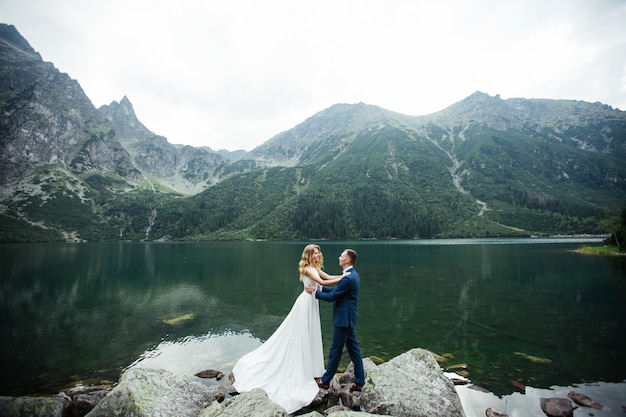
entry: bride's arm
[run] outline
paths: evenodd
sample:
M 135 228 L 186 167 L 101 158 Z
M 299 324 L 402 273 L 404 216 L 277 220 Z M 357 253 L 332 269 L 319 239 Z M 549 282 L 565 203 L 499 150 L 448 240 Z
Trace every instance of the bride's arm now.
M 315 269 L 315 270 L 322 281 L 322 282 L 316 281 L 319 283 L 323 285 L 329 285 L 334 284 L 338 282 L 346 275 L 345 273 L 341 275 L 330 275 L 328 274 L 324 271 L 318 268 L 319 269 Z M 315 278 L 311 277 L 311 278 L 315 280 Z

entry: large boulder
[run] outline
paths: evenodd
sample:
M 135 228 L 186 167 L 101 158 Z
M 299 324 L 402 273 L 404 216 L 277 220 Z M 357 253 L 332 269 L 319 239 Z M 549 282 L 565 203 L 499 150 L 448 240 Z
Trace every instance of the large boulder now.
M 452 382 L 445 376 L 442 370 L 430 352 L 420 348 L 416 348 L 398 356 L 368 371 L 365 384 L 360 399 L 360 407 L 362 411 L 377 414 L 385 414 L 397 417 L 429 417 L 434 416 L 465 417 L 461 402 Z
M 190 376 L 181 375 L 158 369 L 132 368 L 123 374 L 118 385 L 87 414 L 88 417 L 107 417 L 111 416 L 128 417 L 196 417 L 216 399 L 216 393 Z
M 285 409 L 271 401 L 263 390 L 259 389 L 254 389 L 231 398 L 222 403 L 214 402 L 208 407 L 204 409 L 198 417 L 288 417 L 289 415 Z
M 20 417 L 24 416 L 35 417 L 62 417 L 67 402 L 61 397 L 0 397 L 0 416 L 7 417 Z

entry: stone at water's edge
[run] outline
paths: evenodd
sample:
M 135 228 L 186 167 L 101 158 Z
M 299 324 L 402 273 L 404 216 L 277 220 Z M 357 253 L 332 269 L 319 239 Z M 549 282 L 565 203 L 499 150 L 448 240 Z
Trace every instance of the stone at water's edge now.
M 541 398 L 540 401 L 541 408 L 547 416 L 552 417 L 573 417 L 573 407 L 571 401 L 567 398 L 560 398 L 556 397 L 554 398 Z
M 508 417 L 508 414 L 500 412 L 491 408 L 487 408 L 485 411 L 485 413 L 486 417 Z
M 26 416 L 49 417 L 62 417 L 65 405 L 63 399 L 59 397 L 0 397 L 0 416 L 5 417 L 19 417 Z
M 600 403 L 583 394 L 573 391 L 569 391 L 567 396 L 578 405 L 586 407 L 591 407 L 601 410 L 605 407 Z
M 289 415 L 284 408 L 272 402 L 264 391 L 260 389 L 255 389 L 227 400 L 222 403 L 214 402 L 201 413 L 198 417 L 249 417 L 253 416 L 264 417 L 288 417 Z
M 106 417 L 110 416 L 129 417 L 196 417 L 217 398 L 214 391 L 190 377 L 158 369 L 132 368 L 123 374 L 119 384 L 86 416 L 91 417 Z
M 217 381 L 221 380 L 224 376 L 223 372 L 216 370 L 208 369 L 196 373 L 195 375 L 196 377 L 205 378 L 209 379 L 216 378 Z
M 400 355 L 368 372 L 360 400 L 361 409 L 366 412 L 391 415 L 398 417 L 432 416 L 465 417 L 461 402 L 452 382 L 444 375 L 442 370 L 429 351 L 417 348 Z

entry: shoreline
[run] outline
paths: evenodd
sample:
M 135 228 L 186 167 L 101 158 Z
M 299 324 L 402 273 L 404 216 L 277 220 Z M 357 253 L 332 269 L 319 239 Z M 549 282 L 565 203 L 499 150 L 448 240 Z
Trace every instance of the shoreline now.
M 566 386 L 555 385 L 548 388 L 523 387 L 524 391 L 499 396 L 472 383 L 470 379 L 461 376 L 452 372 L 447 372 L 442 368 L 445 376 L 453 382 L 457 381 L 454 387 L 466 417 L 484 417 L 487 409 L 491 409 L 495 412 L 512 417 L 545 417 L 546 415 L 541 408 L 541 399 L 548 398 L 568 398 L 568 393 L 573 392 L 586 396 L 603 406 L 602 409 L 574 405 L 573 417 L 623 417 L 626 412 L 626 379 L 619 382 L 595 382 L 579 383 Z M 16 396 L 11 398 L 51 398 L 66 396 L 73 391 L 109 391 L 119 384 L 119 380 L 114 382 L 108 381 L 89 385 L 77 384 L 73 387 L 67 385 L 64 390 L 52 395 L 30 396 Z M 228 386 L 228 378 L 201 377 L 198 382 L 208 387 L 218 388 L 226 393 L 226 397 L 230 397 Z M 191 376 L 197 374 L 179 369 L 169 371 L 177 374 Z M 159 369 L 159 367 L 148 366 L 138 363 L 133 366 L 126 368 L 125 372 L 133 367 Z M 228 368 L 225 372 L 215 372 L 224 375 L 231 372 Z M 340 377 L 341 372 L 335 376 Z
M 491 408 L 499 412 L 507 414 L 512 417 L 545 417 L 546 415 L 540 407 L 540 398 L 568 398 L 567 394 L 571 391 L 586 395 L 604 406 L 602 410 L 580 406 L 574 410 L 574 417 L 592 416 L 599 417 L 623 417 L 626 412 L 626 379 L 621 382 L 614 383 L 606 382 L 599 382 L 576 384 L 569 386 L 553 386 L 547 389 L 536 388 L 527 386 L 524 392 L 517 392 L 499 397 L 492 393 L 473 389 L 471 383 L 466 385 L 456 385 L 455 387 L 461 401 L 466 417 L 484 417 L 486 408 Z

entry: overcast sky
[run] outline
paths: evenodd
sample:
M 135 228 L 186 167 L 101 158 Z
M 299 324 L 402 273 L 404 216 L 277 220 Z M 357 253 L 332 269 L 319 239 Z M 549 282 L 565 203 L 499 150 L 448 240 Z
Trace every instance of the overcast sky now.
M 253 148 L 333 104 L 364 102 L 409 115 L 424 115 L 436 112 L 478 91 L 503 97 L 570 99 L 604 103 L 626 111 L 626 0 L 241 0 L 101 0 L 0 0 L 0 22 L 14 25 L 43 59 L 78 81 L 96 108 L 128 96 L 140 121 L 153 132 L 164 136 L 171 142 L 229 150 Z

